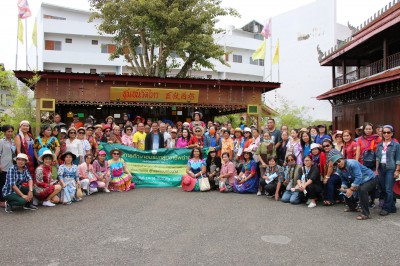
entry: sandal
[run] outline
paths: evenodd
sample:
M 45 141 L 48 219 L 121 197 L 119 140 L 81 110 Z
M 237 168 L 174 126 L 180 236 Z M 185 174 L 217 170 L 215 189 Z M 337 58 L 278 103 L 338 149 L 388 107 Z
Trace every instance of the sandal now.
M 370 218 L 371 217 L 361 214 L 357 216 L 356 219 L 359 220 L 366 220 Z
M 324 203 L 324 206 L 332 206 L 335 204 L 332 202 L 328 201 L 324 201 L 323 205 Z

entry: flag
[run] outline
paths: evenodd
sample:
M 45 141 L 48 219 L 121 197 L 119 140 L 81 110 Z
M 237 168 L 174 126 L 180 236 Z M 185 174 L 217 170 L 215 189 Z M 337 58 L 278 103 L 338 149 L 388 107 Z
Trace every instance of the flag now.
M 33 28 L 32 37 L 33 44 L 34 44 L 36 48 L 37 46 L 37 23 L 35 18 L 35 23 Z
M 279 63 L 279 45 L 280 47 L 279 42 L 279 40 L 278 40 L 276 48 L 272 62 L 272 64 L 276 64 Z
M 18 5 L 18 15 L 20 19 L 25 19 L 31 16 L 31 11 L 28 4 L 27 0 L 18 0 L 17 7 Z
M 21 18 L 18 18 L 18 39 L 23 45 L 23 24 Z
M 257 50 L 253 53 L 252 58 L 252 60 L 263 59 L 265 59 L 266 47 L 266 39 L 265 39 Z
M 271 28 L 270 30 L 271 23 L 271 19 L 269 19 L 266 23 L 262 31 L 261 30 L 261 35 L 263 35 L 265 39 L 268 39 L 271 35 Z

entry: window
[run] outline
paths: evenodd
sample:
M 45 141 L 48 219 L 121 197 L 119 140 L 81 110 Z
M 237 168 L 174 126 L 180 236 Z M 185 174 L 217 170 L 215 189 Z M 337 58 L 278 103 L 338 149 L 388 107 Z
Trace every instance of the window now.
M 259 59 L 259 66 L 264 66 L 264 59 Z
M 207 79 L 212 79 L 212 75 L 207 75 Z
M 65 68 L 65 73 L 72 73 L 72 68 Z
M 264 40 L 264 36 L 258 33 L 254 35 L 254 39 L 260 40 Z
M 90 74 L 96 74 L 96 69 L 90 69 Z
M 45 19 L 49 19 L 62 20 L 66 20 L 66 18 L 55 16 L 48 15 L 44 14 L 43 17 Z
M 72 43 L 72 39 L 70 38 L 66 38 L 65 41 L 67 43 Z
M 98 40 L 92 40 L 92 45 L 98 45 Z
M 253 61 L 252 57 L 250 57 L 250 64 L 253 65 L 258 65 L 258 59 L 254 60 Z
M 61 49 L 61 41 L 45 40 L 45 50 L 56 50 L 60 51 Z
M 233 58 L 233 62 L 238 63 L 242 63 L 242 56 L 240 55 L 235 55 L 234 53 Z
M 101 47 L 101 53 L 114 53 L 116 49 L 116 45 L 112 44 L 102 44 Z

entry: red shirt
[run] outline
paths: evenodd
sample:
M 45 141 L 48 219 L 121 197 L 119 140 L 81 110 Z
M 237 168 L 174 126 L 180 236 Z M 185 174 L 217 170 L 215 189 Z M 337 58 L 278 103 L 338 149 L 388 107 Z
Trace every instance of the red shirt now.
M 357 147 L 360 147 L 360 155 L 359 162 L 363 164 L 362 158 L 364 151 L 370 149 L 372 144 L 373 147 L 371 148 L 373 149 L 375 153 L 378 145 L 382 140 L 382 138 L 377 135 L 373 136 L 372 136 L 364 138 L 364 136 L 359 137 L 357 140 Z M 374 141 L 373 145 L 372 142 L 372 141 Z
M 199 140 L 196 136 L 192 136 L 189 141 L 188 143 L 188 147 L 190 145 L 198 144 L 198 145 L 203 147 L 204 145 L 204 139 L 203 135 Z
M 344 143 L 343 150 L 344 157 L 347 159 L 355 159 L 356 156 L 357 144 L 355 141 L 349 141 L 351 142 Z

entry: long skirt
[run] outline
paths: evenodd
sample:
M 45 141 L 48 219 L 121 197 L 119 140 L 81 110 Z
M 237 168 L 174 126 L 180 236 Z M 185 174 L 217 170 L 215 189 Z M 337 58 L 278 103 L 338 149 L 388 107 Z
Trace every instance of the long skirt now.
M 130 176 L 132 175 L 124 174 L 122 176 L 118 177 L 111 177 L 110 179 L 110 183 L 109 185 L 111 190 L 116 191 L 129 191 L 130 189 L 132 177 Z

